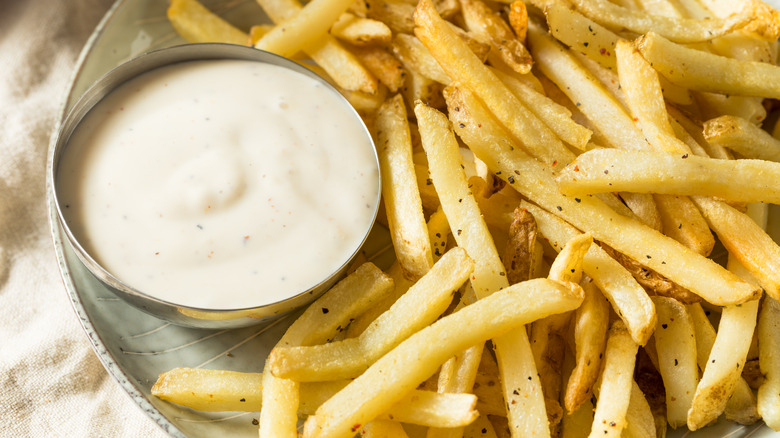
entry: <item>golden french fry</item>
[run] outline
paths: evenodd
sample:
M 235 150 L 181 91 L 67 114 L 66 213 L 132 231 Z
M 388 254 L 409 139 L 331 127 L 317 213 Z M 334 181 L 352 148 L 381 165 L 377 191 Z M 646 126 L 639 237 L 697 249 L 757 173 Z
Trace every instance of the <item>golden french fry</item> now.
M 450 77 L 443 71 L 437 62 L 419 39 L 412 35 L 400 33 L 394 36 L 391 46 L 393 52 L 396 56 L 407 68 L 445 85 L 449 84 L 451 81 Z
M 642 193 L 660 193 L 674 195 L 714 196 L 734 201 L 780 203 L 780 188 L 775 186 L 774 181 L 780 180 L 780 164 L 761 160 L 722 160 L 695 156 L 691 154 L 673 155 L 662 153 L 602 149 L 585 152 L 560 172 L 557 181 L 562 192 L 571 195 L 581 195 L 619 190 Z
M 673 428 L 686 425 L 688 411 L 691 407 L 693 399 L 699 379 L 697 363 L 697 354 L 694 324 L 686 309 L 682 304 L 671 298 L 657 296 L 652 298 L 658 313 L 658 320 L 654 335 L 659 367 L 666 391 L 667 420 Z
M 639 34 L 644 34 L 652 31 L 662 35 L 671 40 L 682 43 L 690 43 L 706 41 L 740 28 L 748 24 L 751 18 L 749 15 L 734 15 L 724 19 L 699 20 L 683 18 L 674 18 L 649 14 L 644 11 L 630 9 L 618 6 L 606 0 L 571 0 L 578 11 L 606 27 L 617 30 L 626 29 Z
M 744 157 L 749 158 L 780 162 L 780 141 L 764 130 L 742 118 L 733 116 L 722 116 L 704 122 L 703 134 L 708 142 L 733 150 Z
M 498 77 L 518 98 L 524 104 L 556 134 L 567 143 L 581 150 L 586 150 L 587 145 L 590 140 L 592 133 L 589 129 L 575 122 L 572 118 L 572 114 L 568 109 L 549 98 L 521 80 L 515 75 L 511 75 L 497 70 L 493 70 Z
M 610 328 L 608 335 L 604 357 L 604 364 L 596 407 L 592 426 L 589 438 L 606 437 L 619 437 L 626 426 L 627 421 L 626 417 L 630 404 L 632 388 L 634 384 L 633 374 L 638 346 L 632 339 L 624 324 L 620 320 L 616 320 Z
M 653 196 L 645 193 L 621 192 L 618 194 L 622 200 L 628 207 L 636 219 L 651 228 L 657 231 L 662 231 L 663 223 L 658 207 Z M 617 211 L 613 206 L 613 210 Z
M 587 17 L 581 14 L 564 3 L 556 2 L 547 7 L 544 11 L 551 34 L 557 39 L 568 46 L 583 53 L 589 58 L 610 69 L 616 69 L 615 46 L 619 36 Z
M 378 302 L 392 290 L 393 281 L 372 264 L 366 263 L 338 283 L 312 304 L 306 310 L 288 329 L 276 345 L 280 347 L 285 346 L 310 345 L 324 342 L 331 338 L 354 317 Z M 299 384 L 291 380 L 275 378 L 266 367 L 262 380 L 264 406 L 260 415 L 260 432 L 262 436 L 289 437 L 297 437 L 297 413 L 299 401 Z
M 758 323 L 758 336 L 761 347 L 759 351 L 759 361 L 761 369 L 767 378 L 758 390 L 758 411 L 767 425 L 776 431 L 780 431 L 780 339 L 777 335 L 780 331 L 780 303 L 771 297 L 766 296 L 763 301 Z
M 567 382 L 564 401 L 568 413 L 576 412 L 592 395 L 592 389 L 598 378 L 607 337 L 606 336 L 609 324 L 609 305 L 600 292 L 593 283 L 588 282 L 582 285 L 585 292 L 585 299 L 582 306 L 576 310 L 574 317 L 574 336 L 576 348 L 576 365 Z
M 360 436 L 367 438 L 409 438 L 409 437 L 403 427 L 399 422 L 392 420 L 374 420 L 363 426 L 360 430 Z
M 727 249 L 757 280 L 767 293 L 774 298 L 780 297 L 780 246 L 757 224 L 749 217 L 726 204 L 709 198 L 697 196 L 692 198 L 713 230 Z
M 545 75 L 559 87 L 598 130 L 611 146 L 623 149 L 642 150 L 647 146 L 643 136 L 623 107 L 599 82 L 595 77 L 578 62 L 572 54 L 537 25 L 530 23 L 528 36 L 530 48 L 536 64 Z
M 727 419 L 738 422 L 742 424 L 751 424 L 760 419 L 757 411 L 756 398 L 748 384 L 743 377 L 738 377 L 735 389 L 733 393 L 726 403 L 725 412 Z M 694 324 L 697 347 L 697 361 L 700 369 L 705 369 L 707 365 L 711 351 L 717 335 L 715 330 L 706 315 L 701 305 L 697 303 L 686 306 Z
M 464 20 L 467 28 L 473 36 L 481 42 L 490 45 L 494 53 L 498 53 L 498 58 L 518 73 L 525 74 L 530 72 L 532 65 L 532 59 L 524 45 L 515 36 L 507 23 L 495 12 L 480 0 L 461 0 L 461 7 Z
M 366 0 L 367 9 L 366 12 L 368 17 L 382 22 L 392 29 L 394 34 L 410 34 L 413 32 L 414 24 L 412 17 L 414 10 L 414 5 L 407 2 L 391 0 Z
M 212 412 L 237 411 L 260 412 L 262 402 L 262 373 L 243 373 L 231 371 L 182 368 L 176 368 L 159 375 L 158 379 L 152 388 L 152 394 L 164 400 L 197 410 Z M 393 418 L 399 421 L 428 426 L 448 427 L 461 426 L 469 422 L 473 416 L 476 396 L 469 394 L 439 394 L 428 391 L 414 390 L 378 418 L 382 419 Z M 304 383 L 300 387 L 300 403 L 298 413 L 305 415 L 313 414 L 318 406 L 349 383 L 348 381 Z
M 274 53 L 285 57 L 289 57 L 306 48 L 313 46 L 316 41 L 328 33 L 330 28 L 349 7 L 354 0 L 312 0 L 293 16 L 280 23 L 272 30 L 265 35 L 255 44 L 256 48 Z
M 303 437 L 350 437 L 363 425 L 397 402 L 404 393 L 412 389 L 436 371 L 443 362 L 456 353 L 491 338 L 495 338 L 525 324 L 554 313 L 572 310 L 581 304 L 583 298 L 581 288 L 572 284 L 564 285 L 551 280 L 539 279 L 517 284 L 495 293 L 443 318 L 409 338 L 375 363 L 364 373 L 322 405 L 305 423 Z M 467 331 L 459 331 L 458 327 L 472 327 Z
M 320 381 L 350 378 L 358 376 L 374 362 L 409 336 L 432 323 L 446 310 L 452 300 L 453 293 L 467 280 L 473 269 L 474 264 L 463 249 L 456 247 L 446 253 L 432 269 L 419 280 L 384 313 L 377 317 L 375 321 L 356 338 L 351 338 L 320 345 L 308 346 L 298 346 L 275 348 L 271 351 L 266 368 L 276 376 L 297 381 Z
M 510 284 L 512 284 L 533 278 L 532 273 L 536 258 L 542 255 L 537 252 L 537 234 L 536 223 L 532 215 L 526 210 L 518 208 L 514 211 L 512 222 L 509 228 L 509 238 L 505 250 L 504 264 L 507 269 L 507 277 Z
M 523 1 L 518 0 L 511 3 L 508 15 L 509 23 L 517 38 L 521 43 L 525 44 L 527 32 L 528 20 L 528 13 L 526 5 Z
M 353 46 L 352 52 L 367 69 L 383 84 L 392 92 L 395 92 L 403 86 L 407 72 L 403 66 L 388 50 L 383 47 L 376 46 L 364 47 Z
M 649 32 L 635 43 L 643 55 L 659 73 L 674 83 L 696 90 L 743 96 L 751 96 L 780 98 L 780 67 L 770 64 L 748 61 L 742 61 L 696 50 L 674 43 L 654 32 Z M 717 75 L 710 74 L 717 70 Z
M 405 104 L 400 94 L 390 99 L 379 109 L 375 123 L 376 140 L 382 179 L 383 198 L 390 232 L 397 258 L 402 268 L 410 279 L 421 278 L 433 265 L 431 245 L 425 220 L 412 157 L 412 146 Z
M 491 71 L 488 67 L 483 64 L 459 38 L 446 22 L 437 14 L 430 0 L 420 1 L 415 11 L 415 35 L 419 38 L 450 77 L 457 80 L 477 94 L 491 109 L 499 120 L 506 125 L 515 138 L 522 139 L 521 143 L 536 157 L 546 163 L 560 165 L 570 162 L 573 155 L 549 128 L 524 106 Z
M 594 238 L 609 245 L 711 302 L 723 305 L 740 303 L 755 298 L 760 290 L 744 282 L 712 261 L 694 253 L 677 242 L 629 218 L 622 216 L 592 197 L 563 196 L 557 190 L 551 170 L 513 147 L 508 137 L 501 134 L 502 129 L 493 124 L 490 130 L 490 119 L 479 121 L 482 125 L 475 135 L 469 137 L 464 127 L 456 124 L 456 129 L 475 154 L 511 187 L 531 200 L 562 217 L 575 226 L 592 234 Z
M 695 252 L 704 256 L 709 256 L 715 245 L 715 240 L 706 221 L 690 198 L 682 196 L 666 195 L 654 195 L 654 199 L 661 219 L 663 232 L 667 235 Z
M 167 12 L 168 19 L 178 34 L 188 41 L 194 43 L 217 42 L 247 45 L 249 41 L 249 36 L 209 10 L 196 0 L 171 0 Z
M 716 420 L 725 409 L 728 401 L 735 389 L 743 368 L 750 344 L 746 339 L 752 339 L 757 317 L 759 300 L 754 300 L 739 305 L 724 307 L 718 328 L 718 333 L 712 348 L 688 414 L 687 426 L 691 430 L 696 430 Z
M 389 43 L 392 38 L 392 32 L 388 26 L 380 21 L 356 16 L 350 13 L 344 13 L 339 18 L 331 27 L 331 34 L 341 40 L 357 46 L 362 46 L 376 44 L 384 44 Z
M 345 49 L 336 39 L 329 35 L 325 35 L 319 40 L 303 50 L 323 69 L 329 74 L 340 88 L 350 91 L 357 91 L 369 94 L 377 94 L 379 86 L 377 81 L 360 63 L 355 56 Z M 297 0 L 256 0 L 272 21 L 274 21 L 277 25 L 297 15 L 303 8 Z
M 505 271 L 484 220 L 467 183 L 461 167 L 457 141 L 449 126 L 446 116 L 420 103 L 415 106 L 422 142 L 428 158 L 432 178 L 440 196 L 441 202 L 455 239 L 461 247 L 465 248 L 476 263 L 471 282 L 477 297 L 481 299 L 508 284 Z M 502 376 L 505 398 L 516 401 L 509 404 L 508 414 L 510 426 L 520 433 L 537 433 L 543 436 L 549 433 L 546 418 L 544 403 L 532 354 L 524 327 L 494 340 Z M 465 367 L 476 370 L 474 366 L 465 363 Z M 477 359 L 481 356 L 474 354 Z

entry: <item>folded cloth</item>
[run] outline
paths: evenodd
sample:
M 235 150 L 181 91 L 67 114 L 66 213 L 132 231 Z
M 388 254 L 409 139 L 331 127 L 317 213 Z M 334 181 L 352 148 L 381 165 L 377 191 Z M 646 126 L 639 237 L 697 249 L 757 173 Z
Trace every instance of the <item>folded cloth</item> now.
M 91 348 L 73 311 L 58 272 L 58 266 L 49 232 L 45 185 L 45 170 L 49 136 L 79 53 L 88 37 L 111 4 L 111 0 L 76 0 L 66 1 L 29 0 L 0 2 L 0 156 L 0 307 L 2 318 L 0 325 L 0 437 L 162 437 L 167 435 L 150 420 L 104 369 Z

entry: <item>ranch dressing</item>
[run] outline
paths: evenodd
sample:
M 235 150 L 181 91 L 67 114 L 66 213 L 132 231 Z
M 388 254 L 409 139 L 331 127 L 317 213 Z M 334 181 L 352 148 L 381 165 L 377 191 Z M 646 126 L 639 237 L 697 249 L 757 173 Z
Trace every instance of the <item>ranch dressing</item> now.
M 71 230 L 82 246 L 104 269 L 126 284 L 146 294 L 175 304 L 214 309 L 239 309 L 275 302 L 313 287 L 339 269 L 359 247 L 373 219 L 378 195 L 378 170 L 372 145 L 363 125 L 340 96 L 316 80 L 281 67 L 252 61 L 219 60 L 180 63 L 148 72 L 122 85 L 97 104 L 77 127 L 61 157 L 58 178 L 60 207 Z

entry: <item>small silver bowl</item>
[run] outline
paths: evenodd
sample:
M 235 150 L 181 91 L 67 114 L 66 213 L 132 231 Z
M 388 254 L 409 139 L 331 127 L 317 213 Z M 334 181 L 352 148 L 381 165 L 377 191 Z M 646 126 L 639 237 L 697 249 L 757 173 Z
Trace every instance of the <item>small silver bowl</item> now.
M 327 81 L 306 68 L 288 59 L 253 48 L 226 44 L 211 43 L 207 44 L 189 44 L 162 49 L 144 54 L 117 67 L 103 76 L 86 91 L 74 105 L 63 122 L 54 143 L 53 162 L 48 177 L 52 184 L 58 220 L 79 259 L 91 273 L 121 299 L 149 314 L 178 325 L 200 328 L 235 328 L 269 322 L 312 302 L 336 282 L 343 277 L 350 263 L 359 253 L 373 226 L 373 219 L 367 224 L 361 243 L 339 268 L 316 285 L 282 300 L 254 307 L 231 309 L 213 309 L 190 307 L 165 301 L 146 294 L 127 285 L 99 264 L 81 245 L 66 221 L 59 198 L 57 181 L 60 158 L 66 150 L 69 139 L 88 112 L 107 95 L 127 81 L 153 69 L 181 62 L 204 60 L 229 59 L 254 61 L 284 67 L 317 80 L 337 94 L 340 94 Z M 374 149 L 377 174 L 377 191 L 372 206 L 374 219 L 378 210 L 381 193 L 378 158 Z M 371 135 L 364 126 L 365 134 L 373 146 Z M 358 114 L 353 110 L 354 117 L 363 123 Z

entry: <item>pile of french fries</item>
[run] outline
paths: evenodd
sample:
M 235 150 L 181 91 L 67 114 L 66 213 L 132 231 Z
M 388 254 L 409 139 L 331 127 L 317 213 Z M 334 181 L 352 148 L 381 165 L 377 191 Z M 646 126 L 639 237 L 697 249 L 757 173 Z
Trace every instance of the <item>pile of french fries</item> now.
M 777 65 L 780 13 L 758 0 L 310 0 L 256 0 L 274 24 L 262 24 L 245 31 L 236 28 L 193 0 L 171 0 L 168 18 L 179 34 L 190 42 L 224 42 L 249 45 L 299 60 L 332 82 L 358 110 L 374 134 L 383 178 L 383 221 L 391 235 L 397 261 L 385 273 L 369 262 L 362 263 L 312 305 L 289 327 L 257 374 L 198 369 L 175 369 L 161 375 L 152 392 L 160 398 L 201 411 L 260 411 L 260 437 L 407 437 L 664 437 L 668 427 L 700 429 L 722 417 L 745 425 L 762 421 L 780 431 L 780 248 L 766 232 L 768 204 L 780 204 L 780 140 L 761 128 L 780 97 L 780 69 Z

